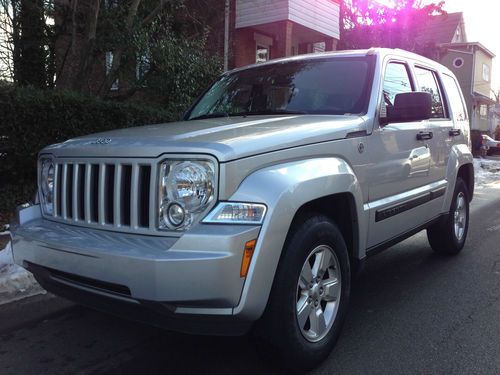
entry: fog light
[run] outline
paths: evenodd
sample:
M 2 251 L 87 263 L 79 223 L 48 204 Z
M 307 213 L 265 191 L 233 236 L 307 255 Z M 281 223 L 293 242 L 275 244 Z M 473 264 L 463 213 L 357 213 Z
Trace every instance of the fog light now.
M 176 203 L 172 203 L 168 208 L 168 219 L 170 223 L 174 226 L 179 226 L 184 222 L 186 215 L 185 216 L 185 211 L 182 206 Z

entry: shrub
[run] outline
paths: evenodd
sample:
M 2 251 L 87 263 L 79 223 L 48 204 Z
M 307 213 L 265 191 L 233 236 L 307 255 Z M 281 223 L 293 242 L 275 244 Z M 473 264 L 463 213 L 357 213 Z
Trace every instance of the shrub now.
M 44 147 L 50 144 L 61 142 L 74 137 L 112 129 L 164 122 L 173 120 L 169 112 L 136 104 L 107 101 L 68 92 L 46 91 L 29 88 L 18 88 L 0 85 L 0 221 L 7 221 L 16 205 L 29 200 L 33 194 L 36 183 L 36 165 L 37 153 Z

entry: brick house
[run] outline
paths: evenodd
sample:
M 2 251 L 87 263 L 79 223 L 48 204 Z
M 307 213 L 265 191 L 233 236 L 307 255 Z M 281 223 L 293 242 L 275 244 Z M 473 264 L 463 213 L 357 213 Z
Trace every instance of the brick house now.
M 339 37 L 339 22 L 340 0 L 186 0 L 186 14 L 175 15 L 180 19 L 194 15 L 205 17 L 204 21 L 209 29 L 207 48 L 212 53 L 224 56 L 225 68 L 229 69 L 276 58 L 312 52 L 335 50 Z M 68 0 L 56 0 L 56 15 L 55 22 L 65 26 L 56 42 L 56 63 L 60 68 L 64 63 L 64 70 L 58 69 L 57 84 L 61 87 L 70 87 L 76 77 L 77 85 L 83 85 L 89 93 L 96 93 L 110 69 L 113 59 L 113 51 L 104 52 L 93 60 L 85 75 L 81 73 L 81 61 L 87 49 L 82 33 L 86 29 L 87 15 L 93 4 L 94 0 L 80 0 L 77 4 L 77 15 L 74 19 L 68 18 L 72 2 Z M 120 78 L 111 89 L 118 95 L 148 69 L 139 58 L 135 66 L 128 66 L 129 73 L 121 74 Z M 119 0 L 105 0 L 101 6 L 112 7 Z M 76 36 L 71 33 L 77 29 Z
M 228 67 L 238 67 L 265 60 L 313 52 L 336 50 L 339 39 L 339 22 L 340 0 L 233 0 L 229 2 L 230 6 L 229 38 L 230 42 Z

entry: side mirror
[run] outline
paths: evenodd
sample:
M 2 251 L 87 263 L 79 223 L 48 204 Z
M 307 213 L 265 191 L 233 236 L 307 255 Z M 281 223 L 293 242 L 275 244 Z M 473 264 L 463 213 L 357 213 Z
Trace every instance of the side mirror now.
M 424 92 L 410 92 L 406 93 L 400 93 L 395 96 L 394 106 L 389 106 L 387 109 L 387 117 L 380 119 L 382 124 L 385 124 L 397 122 L 408 122 L 425 120 L 431 118 L 432 114 L 432 99 L 431 94 Z

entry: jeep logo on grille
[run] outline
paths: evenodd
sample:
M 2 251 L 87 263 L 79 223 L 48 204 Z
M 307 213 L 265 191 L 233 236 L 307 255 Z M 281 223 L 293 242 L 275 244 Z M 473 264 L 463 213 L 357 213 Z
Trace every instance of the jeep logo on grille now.
M 106 145 L 110 143 L 111 143 L 111 138 L 99 138 L 95 141 L 90 143 L 93 144 L 102 145 Z

